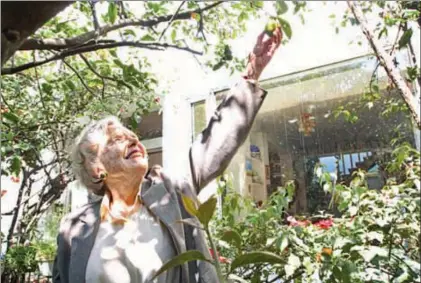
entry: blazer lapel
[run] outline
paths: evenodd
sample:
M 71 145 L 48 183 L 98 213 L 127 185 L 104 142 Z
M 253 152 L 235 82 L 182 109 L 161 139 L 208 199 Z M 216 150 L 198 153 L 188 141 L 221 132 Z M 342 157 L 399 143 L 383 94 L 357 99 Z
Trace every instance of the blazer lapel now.
M 163 182 L 151 185 L 147 184 L 142 186 L 141 195 L 144 205 L 152 211 L 154 215 L 158 217 L 167 228 L 172 236 L 178 254 L 185 252 L 186 250 L 184 231 L 183 224 L 177 221 L 182 219 L 179 205 L 175 195 L 171 194 L 166 188 Z
M 99 227 L 100 221 L 100 214 L 99 216 L 100 206 L 101 202 L 100 201 L 95 205 L 86 210 L 84 214 L 79 217 L 79 222 L 75 225 L 73 229 L 76 229 L 75 234 L 71 241 L 71 259 L 69 273 L 69 282 L 76 283 L 85 282 L 86 274 L 86 269 L 90 255 L 92 249 L 94 244 Z

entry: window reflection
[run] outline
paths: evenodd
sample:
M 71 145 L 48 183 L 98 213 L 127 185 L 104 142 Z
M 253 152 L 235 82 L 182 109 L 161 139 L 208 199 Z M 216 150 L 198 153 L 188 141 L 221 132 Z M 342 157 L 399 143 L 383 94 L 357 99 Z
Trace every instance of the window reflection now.
M 318 164 L 337 183 L 349 183 L 353 172 L 359 169 L 367 171 L 369 188 L 378 189 L 384 184 L 382 161 L 391 153 L 390 141 L 396 137 L 413 145 L 414 139 L 411 121 L 403 111 L 386 112 L 387 106 L 400 99 L 396 91 L 389 88 L 386 75 L 379 70 L 376 82 L 379 87 L 378 99 L 373 103 L 368 104 L 366 98 L 369 84 L 377 61 L 373 58 L 364 57 L 273 79 L 262 82 L 263 87 L 269 92 L 257 116 L 249 137 L 237 153 L 228 169 L 234 176 L 234 185 L 238 191 L 244 195 L 252 197 L 257 202 L 264 200 L 280 186 L 284 186 L 287 181 L 294 180 L 297 188 L 295 198 L 291 209 L 293 213 L 300 213 L 327 210 L 330 198 L 322 189 L 314 174 Z M 195 134 L 199 126 L 204 128 L 205 124 L 196 120 L 200 118 L 205 122 L 204 106 L 193 104 Z M 216 94 L 219 101 L 224 97 L 225 91 Z M 338 115 L 340 105 L 345 110 Z M 256 151 L 261 157 L 256 158 Z M 393 131 L 398 128 L 398 132 Z

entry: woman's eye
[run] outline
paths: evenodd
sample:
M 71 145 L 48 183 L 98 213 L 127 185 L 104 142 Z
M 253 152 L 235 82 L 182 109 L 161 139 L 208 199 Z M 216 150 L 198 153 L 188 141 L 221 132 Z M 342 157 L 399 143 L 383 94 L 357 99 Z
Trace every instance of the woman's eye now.
M 116 142 L 120 142 L 124 140 L 123 136 L 118 136 L 114 138 L 115 143 Z

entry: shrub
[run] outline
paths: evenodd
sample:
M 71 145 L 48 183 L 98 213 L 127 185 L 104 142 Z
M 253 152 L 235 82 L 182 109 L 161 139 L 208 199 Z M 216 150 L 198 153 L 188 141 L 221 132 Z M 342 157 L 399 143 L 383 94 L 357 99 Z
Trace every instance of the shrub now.
M 222 208 L 223 213 L 221 217 L 210 222 L 216 206 L 216 198 L 211 198 L 203 204 L 196 204 L 191 200 L 183 197 L 184 204 L 191 215 L 197 218 L 206 232 L 212 249 L 213 259 L 209 259 L 195 250 L 175 258 L 163 266 L 162 271 L 176 265 L 192 260 L 204 260 L 212 262 L 216 268 L 221 282 L 226 282 L 228 277 L 231 281 L 244 282 L 338 282 L 420 282 L 420 153 L 405 144 L 392 152 L 392 159 L 387 168 L 391 177 L 381 190 L 368 189 L 364 171 L 355 172 L 350 185 L 324 183 L 324 189 L 332 195 L 332 201 L 337 207 L 342 216 L 338 217 L 323 213 L 305 218 L 289 216 L 285 212 L 294 192 L 293 182 L 283 188 L 279 188 L 261 208 L 249 204 L 245 212 L 240 204 L 251 203 L 232 191 L 228 193 Z M 200 225 L 194 219 L 186 224 Z

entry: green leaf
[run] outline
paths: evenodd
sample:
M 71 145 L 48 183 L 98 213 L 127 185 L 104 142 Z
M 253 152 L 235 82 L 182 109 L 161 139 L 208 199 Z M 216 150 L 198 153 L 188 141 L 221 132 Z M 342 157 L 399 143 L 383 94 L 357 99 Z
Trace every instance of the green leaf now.
M 242 278 L 237 275 L 233 274 L 229 274 L 228 277 L 229 280 L 232 280 L 228 282 L 232 282 L 247 283 L 248 283 L 250 282 Z
M 292 276 L 297 268 L 300 267 L 301 263 L 299 257 L 291 253 L 288 259 L 287 265 L 284 266 L 286 274 L 287 278 L 288 277 Z
M 292 31 L 291 26 L 288 21 L 287 21 L 280 17 L 278 17 L 279 22 L 282 28 L 283 33 L 290 39 L 292 36 Z
M 259 9 L 263 8 L 264 3 L 263 2 L 265 1 L 257 1 L 253 0 L 252 2 L 255 6 L 255 7 Z
M 386 249 L 384 248 L 379 247 L 375 246 L 369 246 L 367 249 L 361 250 L 359 252 L 366 262 L 370 262 L 377 256 L 383 257 L 387 257 L 388 253 Z
M 280 239 L 279 244 L 280 242 L 279 248 L 282 253 L 287 247 L 289 243 L 288 240 L 288 235 L 285 233 L 283 233 Z
M 182 201 L 185 208 L 188 213 L 193 216 L 197 216 L 198 212 L 197 208 L 196 210 L 196 205 L 194 201 L 190 198 L 184 195 L 182 195 Z
M 176 29 L 173 29 L 171 33 L 171 38 L 173 42 L 175 42 L 177 33 Z
M 12 157 L 11 164 L 11 170 L 14 175 L 18 176 L 20 172 L 21 168 L 21 159 L 17 156 L 16 155 Z
M 409 28 L 409 29 L 405 31 L 399 40 L 398 45 L 398 47 L 399 49 L 405 47 L 409 42 L 412 36 L 413 32 L 412 28 Z
M 224 61 L 219 61 L 218 63 L 213 66 L 212 70 L 215 71 L 219 69 L 224 65 Z
M 197 216 L 202 225 L 206 228 L 208 225 L 213 215 L 216 208 L 217 202 L 217 200 L 215 196 L 211 196 L 207 201 L 200 205 L 198 211 Z
M 221 238 L 221 240 L 232 243 L 239 249 L 237 250 L 241 250 L 242 241 L 239 233 L 233 230 L 226 230 Z
M 70 80 L 66 80 L 65 84 L 68 86 L 70 90 L 74 91 L 76 88 L 74 83 Z
M 116 21 L 117 15 L 117 7 L 116 3 L 113 3 L 113 2 L 109 4 L 108 8 L 108 12 L 107 14 L 108 18 L 112 24 Z
M 110 53 L 113 57 L 117 58 L 118 57 L 116 51 L 117 50 L 111 49 L 113 50 L 109 50 Z
M 368 232 L 366 236 L 367 236 L 368 239 L 372 241 L 372 240 L 376 240 L 380 242 L 381 243 L 383 242 L 384 236 L 383 234 L 375 231 L 372 231 Z
M 135 30 L 129 29 L 126 30 L 122 33 L 125 35 L 131 35 L 135 37 L 136 35 L 137 34 L 133 31 Z
M 47 83 L 42 83 L 41 87 L 42 91 L 48 94 L 52 94 L 53 86 L 51 84 Z
M 281 0 L 277 0 L 276 3 L 276 10 L 278 15 L 281 15 L 287 12 L 288 10 L 288 6 L 285 1 Z
M 5 112 L 7 113 L 3 113 L 2 116 L 3 117 L 8 120 L 14 123 L 18 123 L 19 121 L 19 117 L 15 114 L 11 112 Z
M 152 282 L 155 278 L 164 272 L 168 270 L 177 266 L 182 265 L 188 262 L 193 261 L 199 260 L 200 261 L 206 261 L 212 264 L 211 260 L 206 258 L 202 253 L 196 250 L 191 250 L 180 254 L 173 258 L 162 266 L 153 277 L 150 281 Z
M 141 41 L 154 41 L 155 39 L 154 37 L 149 34 L 144 35 L 141 39 Z
M 127 65 L 125 65 L 121 62 L 122 61 L 118 59 L 114 59 L 113 62 L 118 66 L 123 69 L 123 71 L 125 70 L 126 66 Z
M 231 265 L 231 271 L 232 271 L 237 268 L 240 267 L 251 264 L 265 263 L 276 264 L 282 264 L 283 262 L 282 258 L 275 254 L 270 252 L 263 251 L 260 251 L 256 252 L 252 252 L 241 255 L 234 259 Z
M 240 23 L 248 19 L 248 14 L 246 12 L 242 11 L 239 16 L 238 19 L 238 20 Z

